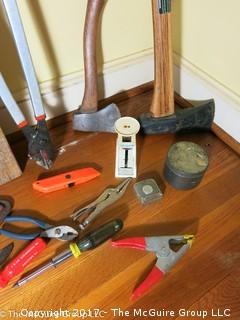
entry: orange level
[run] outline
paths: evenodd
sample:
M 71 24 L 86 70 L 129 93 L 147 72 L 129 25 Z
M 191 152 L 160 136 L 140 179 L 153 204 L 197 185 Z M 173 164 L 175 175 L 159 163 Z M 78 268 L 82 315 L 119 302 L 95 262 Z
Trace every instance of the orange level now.
M 101 174 L 99 172 L 93 168 L 89 167 L 88 168 L 80 169 L 58 175 L 44 179 L 33 182 L 32 187 L 36 190 L 44 193 L 48 193 L 59 190 L 75 186 L 76 185 L 84 183 L 97 177 Z

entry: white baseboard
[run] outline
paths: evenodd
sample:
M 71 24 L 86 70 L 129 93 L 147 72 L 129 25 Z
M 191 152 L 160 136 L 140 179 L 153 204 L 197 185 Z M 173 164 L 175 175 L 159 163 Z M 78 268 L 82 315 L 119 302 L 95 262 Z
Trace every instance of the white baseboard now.
M 238 142 L 240 142 L 240 97 L 197 68 L 187 61 L 175 54 L 174 59 L 176 63 L 174 67 L 174 75 L 175 91 L 185 98 L 191 100 L 202 100 L 214 98 L 216 104 L 215 123 Z M 99 81 L 105 85 L 100 88 L 100 98 L 108 97 L 112 95 L 140 85 L 153 80 L 153 51 L 150 49 L 106 64 L 103 71 L 99 76 Z M 75 110 L 81 104 L 84 89 L 83 72 L 77 72 L 70 75 L 51 81 L 41 84 L 41 89 L 42 95 L 46 108 L 47 118 L 50 119 L 62 114 Z M 23 111 L 31 123 L 34 123 L 34 119 L 30 100 L 27 91 L 24 90 L 15 94 L 15 97 L 19 103 Z M 0 124 L 5 133 L 9 133 L 15 131 L 16 127 L 6 110 L 3 107 L 0 111 Z
M 99 75 L 99 99 L 106 98 L 117 93 L 122 92 L 150 81 L 153 79 L 153 53 L 152 48 L 139 53 L 128 56 L 106 64 L 103 71 Z M 60 115 L 77 109 L 82 100 L 84 88 L 83 72 L 77 72 L 70 75 L 62 77 L 62 78 L 44 83 L 40 85 L 42 96 L 44 103 L 47 116 L 47 120 Z M 34 117 L 29 96 L 27 90 L 23 90 L 14 94 L 15 99 L 18 101 L 21 108 L 31 124 L 34 124 Z M 16 131 L 17 128 L 5 108 L 0 108 L 0 125 L 5 133 L 6 134 Z
M 185 98 L 191 100 L 204 100 L 214 98 L 216 107 L 214 122 L 229 135 L 238 142 L 240 142 L 240 97 L 229 89 L 228 89 L 205 73 L 194 66 L 189 62 L 175 54 L 173 59 L 176 63 L 174 69 L 174 75 L 175 91 Z

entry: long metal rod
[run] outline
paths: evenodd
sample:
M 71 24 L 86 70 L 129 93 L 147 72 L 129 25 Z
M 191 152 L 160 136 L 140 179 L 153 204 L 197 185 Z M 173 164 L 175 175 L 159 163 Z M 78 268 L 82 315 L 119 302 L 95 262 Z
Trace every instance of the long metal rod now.
M 58 255 L 52 259 L 47 263 L 40 267 L 38 269 L 22 279 L 21 279 L 12 287 L 18 287 L 23 285 L 35 278 L 46 271 L 51 268 L 55 268 L 59 265 L 73 256 L 71 250 L 65 250 L 64 252 Z
M 22 66 L 27 82 L 36 118 L 41 117 L 45 114 L 40 92 L 40 91 L 32 61 L 23 26 L 19 12 L 17 4 L 15 0 L 2 0 L 5 8 L 10 25 L 16 45 L 19 56 Z
M 26 120 L 23 114 L 12 95 L 1 73 L 0 74 L 0 96 L 4 104 L 8 110 L 12 117 L 16 123 L 18 125 Z

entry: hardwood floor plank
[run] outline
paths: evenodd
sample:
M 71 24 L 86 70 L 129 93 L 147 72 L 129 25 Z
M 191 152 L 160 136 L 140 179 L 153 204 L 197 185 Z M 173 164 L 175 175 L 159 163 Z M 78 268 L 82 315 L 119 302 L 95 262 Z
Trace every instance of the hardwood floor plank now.
M 240 214 L 240 158 L 215 136 L 211 133 L 194 133 L 196 134 L 138 136 L 138 177 L 136 181 L 151 177 L 155 178 L 164 191 L 164 196 L 162 200 L 146 206 L 141 205 L 135 195 L 132 183 L 121 199 L 106 210 L 86 231 L 90 231 L 110 219 L 118 217 L 124 219 L 124 229 L 116 237 L 145 236 L 190 233 L 196 234 L 196 239 L 192 248 L 162 281 L 140 300 L 133 303 L 128 300 L 132 291 L 148 273 L 155 262 L 155 255 L 143 251 L 120 248 L 112 248 L 109 241 L 91 252 L 83 254 L 80 259 L 72 259 L 55 269 L 51 270 L 18 289 L 10 288 L 16 279 L 12 280 L 8 287 L 0 291 L 1 308 L 6 310 L 26 308 L 40 310 L 56 310 L 60 308 L 70 310 L 77 308 L 101 308 L 109 312 L 103 319 L 113 319 L 110 308 L 121 308 L 132 313 L 136 307 L 147 311 L 151 308 L 177 311 L 181 308 L 197 308 L 202 305 L 211 309 L 211 305 L 222 307 L 229 304 L 235 318 L 240 317 L 240 312 L 236 304 L 240 305 L 238 286 L 231 284 L 231 281 L 239 282 L 239 274 L 235 271 L 240 262 L 239 240 Z M 11 198 L 14 202 L 14 214 L 25 214 L 47 219 L 51 223 L 69 223 L 69 215 L 78 207 L 82 207 L 97 197 L 108 186 L 116 186 L 120 180 L 114 177 L 116 135 L 100 133 L 80 133 L 71 131 L 71 122 L 66 125 L 53 128 L 52 133 L 55 144 L 61 151 L 52 169 L 47 172 L 30 161 L 26 164 L 23 175 L 18 179 L 0 187 L 0 194 Z M 175 190 L 164 180 L 163 169 L 168 149 L 174 143 L 181 140 L 194 141 L 207 149 L 210 161 L 209 167 L 201 183 L 197 188 L 186 191 Z M 47 195 L 42 194 L 32 189 L 32 182 L 38 179 L 85 166 L 93 166 L 101 172 L 101 176 L 83 185 Z M 126 115 L 137 115 L 147 109 L 151 93 L 146 93 L 120 103 Z M 62 250 L 66 248 L 66 244 L 51 240 L 46 250 L 25 271 L 30 271 Z M 14 148 L 24 161 L 24 142 L 14 143 Z M 14 255 L 28 242 L 15 241 Z M 1 248 L 10 241 L 2 235 L 0 239 Z M 137 315 L 131 314 L 130 319 L 138 319 Z
M 240 305 L 239 307 L 240 293 L 240 281 L 239 283 L 240 275 L 240 267 L 238 266 L 234 267 L 230 275 L 229 275 L 215 287 L 207 292 L 203 297 L 189 308 L 189 310 L 203 310 L 207 311 L 208 317 L 207 315 L 206 319 L 212 318 L 212 315 L 221 315 L 222 318 L 226 314 L 230 319 L 239 320 Z M 178 320 L 183 317 L 177 317 Z M 234 262 L 236 261 L 234 258 Z

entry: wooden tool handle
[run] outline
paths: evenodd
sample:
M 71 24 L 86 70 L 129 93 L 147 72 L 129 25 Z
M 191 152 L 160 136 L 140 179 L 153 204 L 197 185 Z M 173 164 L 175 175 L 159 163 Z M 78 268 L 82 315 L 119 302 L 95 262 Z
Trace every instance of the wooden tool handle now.
M 81 108 L 81 113 L 89 113 L 97 111 L 98 97 L 98 85 L 97 80 L 98 76 L 97 71 L 97 55 L 96 51 L 97 39 L 98 28 L 100 16 L 101 11 L 104 5 L 105 0 L 88 0 L 84 31 L 84 58 L 85 80 L 85 88 L 84 95 Z
M 150 109 L 154 117 L 163 117 L 174 113 L 174 100 L 173 77 L 172 47 L 171 38 L 171 12 L 160 13 L 159 0 L 152 0 L 153 27 L 154 29 L 154 62 L 155 66 L 154 73 L 154 90 L 152 102 Z

